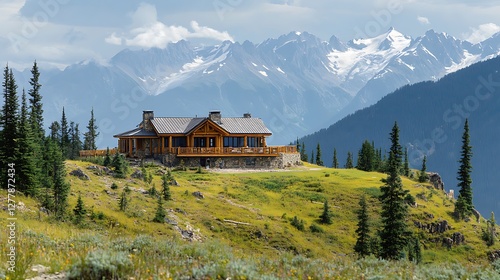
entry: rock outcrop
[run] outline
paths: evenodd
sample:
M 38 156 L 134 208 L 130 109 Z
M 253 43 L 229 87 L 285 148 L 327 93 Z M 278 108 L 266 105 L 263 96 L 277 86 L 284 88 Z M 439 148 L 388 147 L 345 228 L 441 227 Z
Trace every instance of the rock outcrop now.
M 414 221 L 414 225 L 418 228 L 423 230 L 427 230 L 428 232 L 432 234 L 437 233 L 443 233 L 446 231 L 451 229 L 451 227 L 446 220 L 441 220 L 443 221 L 440 221 L 428 224 L 420 222 L 421 221 Z
M 444 183 L 442 180 L 441 176 L 437 173 L 431 172 L 426 173 L 428 174 L 429 179 L 430 183 L 432 183 L 434 187 L 435 188 L 439 190 L 444 191 Z
M 500 260 L 500 250 L 494 250 L 496 251 L 492 251 L 488 253 L 488 259 L 492 262 L 497 261 L 495 260 Z
M 83 180 L 90 180 L 90 177 L 86 174 L 80 169 L 78 169 L 80 168 L 76 169 L 70 172 L 69 174 L 77 177 Z

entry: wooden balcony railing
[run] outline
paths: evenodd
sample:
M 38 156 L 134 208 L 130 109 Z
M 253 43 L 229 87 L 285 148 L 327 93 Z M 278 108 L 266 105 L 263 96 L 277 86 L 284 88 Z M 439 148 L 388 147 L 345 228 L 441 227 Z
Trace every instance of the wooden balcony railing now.
M 211 147 L 207 148 L 203 147 L 184 147 L 164 148 L 164 152 L 167 153 L 176 154 L 180 156 L 186 156 L 193 155 L 191 156 L 202 155 L 227 155 L 236 155 L 234 156 L 243 155 L 277 155 L 281 153 L 297 153 L 296 146 L 269 146 L 267 147 L 240 147 L 236 148 L 228 147 Z

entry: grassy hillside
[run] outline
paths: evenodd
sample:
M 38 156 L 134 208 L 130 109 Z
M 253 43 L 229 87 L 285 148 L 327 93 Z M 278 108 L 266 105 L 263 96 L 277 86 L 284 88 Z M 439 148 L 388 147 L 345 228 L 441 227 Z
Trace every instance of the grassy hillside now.
M 154 185 L 158 192 L 161 188 L 161 176 L 166 170 L 160 167 L 150 167 L 146 170 L 154 176 L 150 185 L 139 179 L 118 179 L 87 169 L 92 163 L 69 160 L 66 164 L 68 173 L 80 167 L 91 179 L 83 180 L 71 175 L 66 176 L 71 185 L 70 209 L 74 209 L 79 193 L 88 211 L 84 224 L 77 227 L 70 222 L 58 223 L 40 211 L 37 202 L 24 197 L 16 198 L 24 204 L 18 207 L 17 218 L 18 266 L 30 267 L 35 264 L 47 265 L 52 272 L 65 271 L 73 267 L 74 273 L 82 273 L 84 267 L 92 266 L 92 261 L 114 263 L 121 273 L 141 279 L 150 277 L 159 279 L 180 278 L 184 275 L 198 279 L 202 278 L 233 277 L 237 279 L 260 278 L 264 275 L 280 278 L 333 278 L 350 279 L 363 273 L 368 275 L 389 274 L 408 269 L 407 275 L 428 275 L 449 266 L 451 274 L 457 272 L 451 266 L 460 266 L 464 273 L 490 273 L 495 276 L 500 276 L 490 268 L 486 252 L 500 248 L 499 242 L 489 249 L 481 239 L 481 230 L 486 227 L 485 221 L 456 222 L 452 219 L 453 203 L 445 194 L 427 185 L 403 178 L 404 185 L 416 199 L 417 206 L 410 209 L 409 226 L 422 241 L 424 262 L 433 264 L 417 266 L 407 262 L 389 263 L 371 258 L 360 262 L 356 260 L 352 249 L 355 243 L 356 212 L 361 195 L 366 194 L 371 217 L 372 235 L 378 226 L 380 206 L 377 198 L 384 174 L 354 170 L 323 168 L 309 164 L 286 171 L 233 173 L 189 170 L 171 172 L 180 186 L 170 186 L 173 200 L 165 202 L 168 224 L 152 223 L 157 203 L 156 197 L 143 193 Z M 440 234 L 431 234 L 414 226 L 414 221 L 428 224 L 446 219 L 452 229 Z M 465 245 L 455 246 L 449 249 L 442 245 L 442 239 L 460 231 L 465 237 Z M 326 199 L 333 211 L 333 225 L 321 225 L 318 219 Z M 128 210 L 119 212 L 118 200 L 126 185 L 130 189 Z M 306 224 L 301 232 L 290 223 L 295 216 Z M 0 251 L 8 251 L 6 236 L 1 235 Z M 204 198 L 197 198 L 192 194 L 198 190 Z M 2 253 L 0 261 L 6 263 L 7 255 Z M 7 212 L 2 210 L 0 217 L 5 220 Z M 78 263 L 85 263 L 80 270 L 76 269 Z M 111 189 L 112 183 L 118 184 L 118 189 Z M 0 203 L 5 210 L 5 198 Z M 133 270 L 125 269 L 131 263 Z M 309 228 L 314 224 L 315 233 Z M 3 190 L 1 196 L 7 196 Z

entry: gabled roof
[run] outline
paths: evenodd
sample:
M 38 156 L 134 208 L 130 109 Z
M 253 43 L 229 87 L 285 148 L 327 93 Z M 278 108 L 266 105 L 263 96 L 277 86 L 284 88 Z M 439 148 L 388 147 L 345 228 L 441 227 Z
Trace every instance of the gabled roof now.
M 206 119 L 207 118 L 194 118 L 172 117 L 156 117 L 151 120 L 151 122 L 154 127 L 159 134 L 184 134 L 190 131 Z
M 156 117 L 150 121 L 159 134 L 187 134 L 189 132 L 208 118 L 187 118 L 165 117 Z M 235 118 L 221 118 L 221 122 L 216 124 L 231 134 L 242 134 L 246 133 L 251 134 L 272 134 L 272 132 L 268 129 L 260 118 L 251 118 L 237 117 Z
M 218 125 L 231 134 L 241 134 L 245 133 L 256 134 L 272 134 L 272 132 L 268 129 L 260 118 L 254 118 L 236 117 L 234 118 L 221 118 L 221 123 Z
M 135 136 L 138 137 L 142 136 L 146 137 L 151 136 L 156 136 L 156 133 L 153 131 L 147 131 L 141 128 L 142 127 L 138 127 L 136 128 L 131 130 L 120 134 L 114 135 L 114 137 L 131 137 Z

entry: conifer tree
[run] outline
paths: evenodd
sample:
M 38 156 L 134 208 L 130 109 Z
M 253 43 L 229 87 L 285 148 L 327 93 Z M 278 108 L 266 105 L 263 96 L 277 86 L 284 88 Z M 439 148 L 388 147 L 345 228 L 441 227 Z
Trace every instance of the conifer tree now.
M 305 149 L 305 144 L 306 143 L 302 142 L 300 153 L 301 161 L 306 162 L 308 162 L 308 156 Z
M 322 160 L 321 157 L 321 148 L 319 143 L 317 144 L 316 153 L 316 160 L 315 160 L 317 165 L 322 166 L 324 165 Z
M 356 243 L 354 247 L 354 250 L 361 258 L 370 255 L 370 232 L 368 220 L 369 219 L 367 209 L 366 199 L 364 195 L 363 195 L 360 200 L 359 204 L 360 208 L 357 213 L 358 220 L 357 227 L 356 231 L 357 237 Z
M 54 204 L 53 207 L 53 211 L 57 220 L 63 220 L 66 214 L 67 209 L 68 205 L 68 201 L 67 201 L 70 189 L 70 185 L 67 183 L 65 178 L 66 174 L 63 156 L 60 150 L 56 148 L 53 158 L 53 162 L 50 163 L 53 165 L 53 188 L 53 200 Z
M 41 84 L 39 82 L 39 77 L 40 75 L 36 61 L 35 61 L 31 70 L 32 76 L 29 83 L 30 83 L 31 87 L 28 92 L 30 96 L 29 100 L 30 108 L 30 121 L 35 141 L 39 145 L 40 149 L 43 144 L 45 134 L 44 130 L 43 115 L 43 111 L 42 96 L 40 93 Z
M 486 237 L 486 245 L 489 246 L 493 246 L 495 243 L 497 237 L 496 236 L 496 223 L 494 215 L 494 212 L 491 212 L 491 215 L 489 220 L 487 220 L 487 224 Z
M 62 115 L 60 125 L 60 145 L 62 152 L 63 157 L 67 158 L 69 153 L 70 147 L 70 136 L 69 125 L 66 116 L 64 106 L 62 110 Z
M 161 195 L 162 195 L 164 200 L 167 201 L 171 200 L 172 198 L 171 199 L 170 184 L 171 180 L 169 180 L 169 176 L 165 175 L 163 176 L 162 177 L 162 188 Z
M 19 156 L 19 151 L 17 142 L 18 138 L 19 111 L 18 105 L 17 86 L 11 69 L 6 66 L 4 71 L 3 92 L 4 103 L 2 109 L 0 123 L 2 130 L 0 141 L 0 146 L 1 166 L 6 166 L 11 163 L 15 164 Z M 2 182 L 7 182 L 4 172 L 1 172 L 1 177 Z M 7 183 L 2 183 L 2 188 L 7 188 Z
M 462 142 L 461 157 L 459 161 L 460 165 L 457 178 L 459 189 L 460 187 L 459 194 L 457 200 L 455 204 L 455 213 L 458 218 L 464 218 L 472 214 L 473 208 L 473 196 L 471 184 L 472 184 L 472 180 L 470 174 L 472 171 L 471 159 L 472 157 L 472 148 L 470 144 L 470 140 L 468 119 L 466 119 L 462 138 Z
M 300 148 L 301 146 L 299 142 L 299 138 L 297 137 L 295 144 L 296 144 L 296 151 L 299 152 L 300 152 Z
M 163 199 L 161 195 L 157 197 L 159 198 L 158 199 L 157 207 L 156 211 L 154 219 L 153 217 L 153 222 L 162 223 L 164 223 L 165 222 L 166 212 L 163 206 Z
M 109 147 L 107 147 L 106 152 L 105 158 L 103 164 L 105 166 L 109 166 L 111 163 L 111 159 Z
M 80 137 L 79 124 L 75 124 L 72 120 L 70 123 L 70 149 L 69 158 L 71 159 L 75 159 L 79 157 L 79 153 L 82 148 L 82 143 Z
M 404 155 L 404 159 L 403 174 L 404 176 L 409 177 L 410 175 L 410 171 L 408 155 L 408 148 L 405 148 Z
M 423 183 L 427 181 L 428 180 L 428 176 L 426 172 L 426 162 L 427 160 L 425 154 L 422 163 L 422 167 L 419 174 L 419 182 Z
M 352 154 L 353 153 L 349 152 L 348 151 L 347 158 L 345 166 L 346 169 L 352 169 L 354 167 L 353 162 Z
M 53 122 L 52 122 L 49 128 L 50 130 L 50 138 L 57 143 L 60 148 L 61 136 L 60 132 L 61 128 L 59 122 L 55 121 Z
M 339 164 L 337 156 L 337 152 L 335 148 L 334 149 L 333 156 L 333 160 L 332 167 L 335 168 L 339 168 Z
M 363 143 L 361 148 L 359 152 L 358 151 L 358 156 L 357 169 L 365 171 L 370 171 L 374 170 L 375 160 L 375 151 L 372 146 L 366 139 Z
M 18 169 L 17 178 L 17 185 L 18 190 L 29 196 L 34 197 L 37 195 L 38 187 L 38 183 L 37 176 L 38 172 L 36 164 L 34 150 L 34 142 L 30 124 L 28 118 L 28 111 L 25 93 L 23 89 L 21 111 L 18 127 L 19 130 L 17 142 L 19 146 L 19 153 L 16 164 Z
M 128 205 L 129 199 L 127 197 L 127 193 L 124 189 L 124 191 L 122 191 L 119 202 L 119 207 L 120 211 L 126 211 L 126 209 Z
M 328 202 L 326 199 L 323 206 L 323 211 L 321 215 L 319 216 L 320 222 L 320 223 L 325 224 L 332 224 L 332 214 L 329 208 Z
M 85 206 L 80 194 L 79 194 L 75 208 L 74 207 L 73 212 L 75 216 L 75 224 L 81 224 L 85 217 L 85 215 L 87 211 L 85 208 Z
M 92 107 L 91 113 L 91 117 L 87 126 L 88 131 L 84 134 L 84 140 L 83 149 L 86 150 L 96 150 L 97 148 L 96 144 L 96 140 L 99 134 L 98 130 L 97 132 L 98 127 L 96 121 L 94 117 L 94 112 Z
M 399 144 L 399 129 L 396 122 L 390 134 L 391 146 L 388 162 L 387 171 L 389 173 L 387 178 L 382 180 L 386 184 L 380 188 L 382 193 L 379 199 L 382 204 L 381 218 L 383 226 L 380 232 L 381 244 L 381 248 L 380 257 L 391 260 L 399 259 L 406 246 L 407 242 L 406 236 L 408 236 L 409 232 L 407 227 L 406 220 L 408 213 L 407 205 L 404 200 L 405 197 L 409 191 L 404 190 L 401 179 L 399 175 L 401 170 L 401 147 Z
M 310 163 L 313 164 L 314 164 L 314 151 L 312 150 L 311 152 Z
M 120 178 L 125 178 L 127 173 L 128 169 L 127 163 L 126 163 L 124 158 L 118 153 L 116 153 L 112 160 L 111 165 L 113 168 L 115 173 L 115 177 Z

